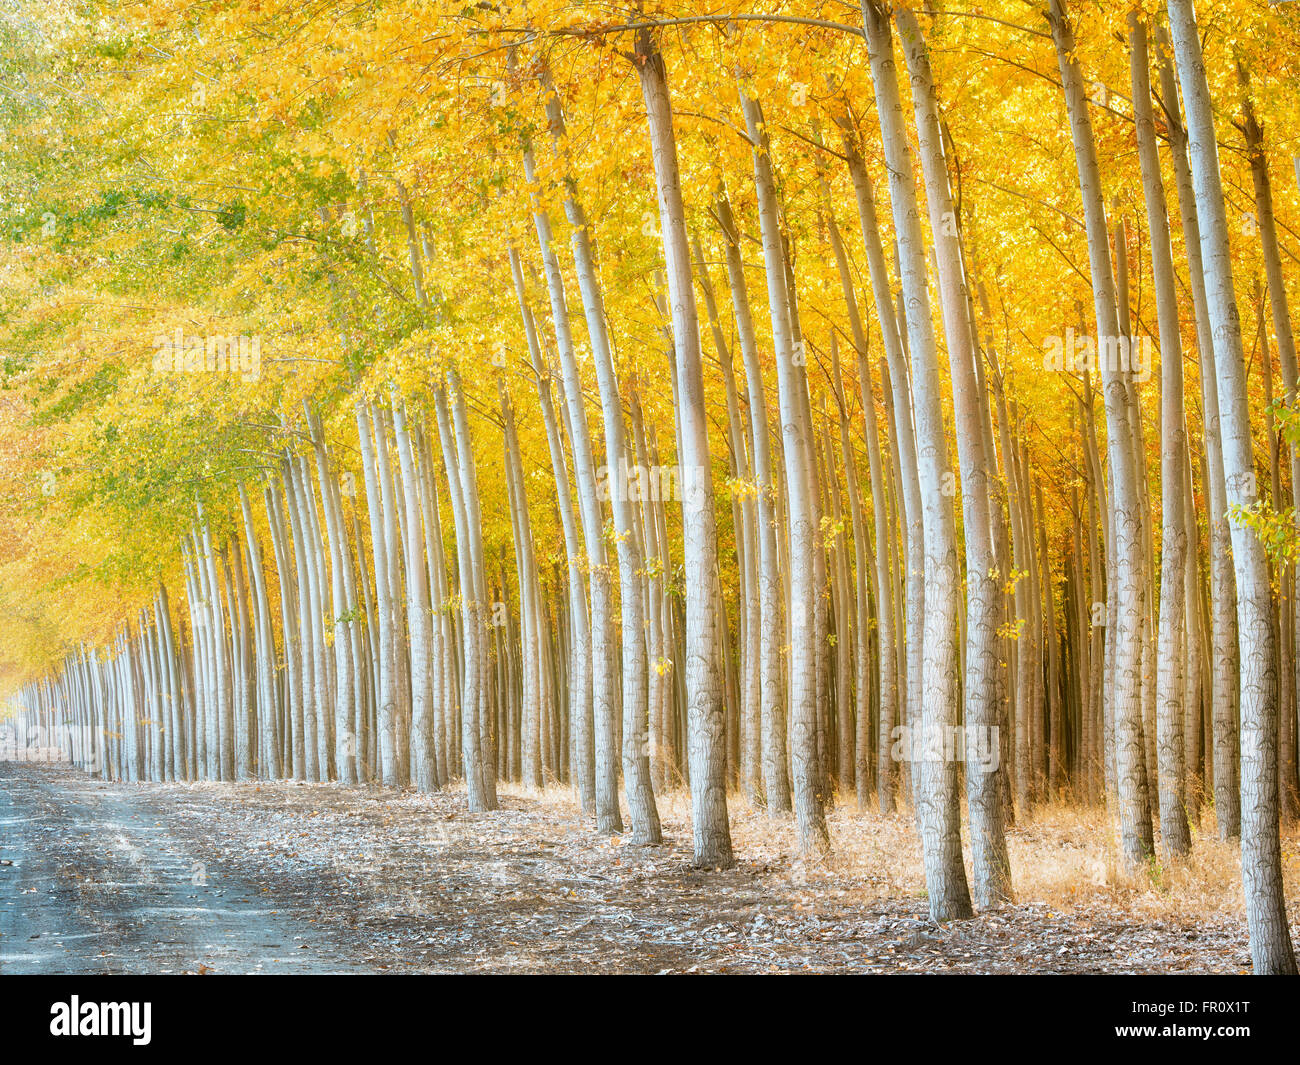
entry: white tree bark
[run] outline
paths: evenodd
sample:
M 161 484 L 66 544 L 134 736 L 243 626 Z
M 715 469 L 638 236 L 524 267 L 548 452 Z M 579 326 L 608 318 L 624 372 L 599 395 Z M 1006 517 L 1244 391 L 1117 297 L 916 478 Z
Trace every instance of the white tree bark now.
M 755 181 L 778 382 L 788 513 L 789 547 L 789 594 L 787 600 L 790 635 L 789 667 L 791 758 L 795 810 L 804 851 L 823 854 L 831 848 L 818 772 L 817 724 L 820 713 L 817 683 L 818 657 L 816 605 L 820 595 L 815 559 L 817 553 L 815 487 L 811 475 L 815 446 L 800 392 L 807 389 L 797 363 L 804 357 L 793 336 L 783 239 L 780 230 L 777 199 L 766 128 L 760 105 L 742 89 L 740 99 L 753 151 Z
M 891 193 L 912 366 L 912 398 L 924 523 L 924 561 L 923 688 L 918 701 L 908 700 L 915 775 L 919 775 L 917 820 L 922 842 L 931 917 L 943 921 L 968 917 L 972 913 L 961 849 L 958 790 L 955 769 L 932 751 L 935 736 L 941 753 L 945 733 L 957 721 L 959 650 L 956 642 L 958 565 L 952 497 L 953 475 L 949 465 L 942 415 L 938 357 L 932 326 L 925 252 L 894 57 L 889 14 L 876 0 L 863 0 L 862 9 Z
M 663 58 L 647 30 L 636 32 L 635 60 L 645 103 L 656 179 L 661 235 L 671 307 L 679 393 L 677 408 L 683 488 L 683 543 L 686 590 L 686 657 L 685 670 L 695 865 L 707 867 L 729 867 L 733 862 L 726 800 L 724 715 L 719 671 L 720 625 L 714 588 L 717 559 L 716 519 L 701 366 L 698 313 L 695 302 L 671 104 Z
M 1201 248 L 1219 391 L 1223 455 L 1238 598 L 1238 626 L 1240 635 L 1241 803 L 1242 870 L 1254 973 L 1259 974 L 1295 974 L 1297 969 L 1286 916 L 1281 868 L 1277 755 L 1277 652 L 1271 620 L 1272 608 L 1265 554 L 1257 532 L 1241 518 L 1241 510 L 1257 501 L 1244 357 L 1214 126 L 1213 111 L 1197 24 L 1190 0 L 1169 0 L 1168 9 L 1178 74 L 1186 108 L 1193 184 L 1201 219 Z
M 939 288 L 951 373 L 961 479 L 966 560 L 966 634 L 964 700 L 964 727 L 991 738 L 999 726 L 999 633 L 1003 618 L 991 519 L 990 461 L 984 447 L 983 407 L 988 403 L 976 372 L 976 351 L 969 313 L 970 303 L 946 164 L 937 103 L 926 45 L 913 15 L 903 7 L 895 10 L 911 80 L 916 125 L 939 278 Z M 965 777 L 971 827 L 975 900 L 982 908 L 994 906 L 1011 898 L 1010 862 L 1004 832 L 997 771 L 967 762 Z M 944 790 L 957 794 L 956 764 L 944 762 Z M 955 712 L 950 719 L 937 719 L 944 726 L 957 723 Z M 955 866 L 961 866 L 959 833 Z
M 1145 583 L 1143 571 L 1142 512 L 1124 376 L 1113 359 L 1105 359 L 1102 370 L 1105 393 L 1112 512 L 1116 625 L 1107 629 L 1114 656 L 1111 685 L 1114 710 L 1114 739 L 1123 861 L 1131 868 L 1140 868 L 1154 851 L 1146 789 L 1141 720 L 1141 656 Z M 1117 292 L 1110 259 L 1109 243 L 1096 151 L 1073 33 L 1060 0 L 1050 0 L 1048 19 L 1054 39 L 1070 119 L 1087 232 L 1098 346 L 1120 336 Z
M 1183 724 L 1185 618 L 1184 614 L 1186 533 L 1184 522 L 1184 459 L 1187 448 L 1183 404 L 1182 351 L 1169 225 L 1160 167 L 1152 107 L 1146 27 L 1134 11 L 1129 15 L 1134 116 L 1149 229 L 1160 338 L 1162 398 L 1162 530 L 1157 700 L 1158 795 L 1162 845 L 1168 855 L 1181 856 L 1190 850 L 1190 837 L 1184 805 L 1185 779 Z

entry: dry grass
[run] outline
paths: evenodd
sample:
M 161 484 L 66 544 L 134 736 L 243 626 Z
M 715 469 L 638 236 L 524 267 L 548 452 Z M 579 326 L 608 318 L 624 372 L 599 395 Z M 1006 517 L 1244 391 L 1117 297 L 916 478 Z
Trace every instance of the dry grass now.
M 1192 826 L 1193 852 L 1186 858 L 1169 862 L 1156 857 L 1138 874 L 1124 871 L 1115 842 L 1117 834 L 1103 809 L 1067 801 L 1044 803 L 1007 831 L 1016 903 L 1023 905 L 1043 905 L 1066 912 L 1099 905 L 1154 919 L 1240 915 L 1243 910 L 1239 841 L 1219 841 L 1211 808 L 1203 812 L 1200 824 Z M 826 860 L 808 860 L 800 855 L 797 828 L 792 816 L 775 819 L 750 804 L 742 793 L 731 792 L 728 804 L 736 859 L 775 867 L 788 864 L 793 874 L 810 885 L 853 884 L 853 888 L 886 900 L 923 896 L 926 889 L 920 849 L 909 807 L 883 817 L 873 807 L 859 811 L 853 798 L 838 802 L 828 814 L 833 850 Z M 690 841 L 690 792 L 678 788 L 656 797 L 666 837 Z M 539 792 L 504 783 L 500 793 L 549 807 L 562 819 L 581 819 L 571 790 L 554 784 Z M 1300 911 L 1300 827 L 1293 825 L 1282 830 L 1282 858 L 1289 913 Z M 971 858 L 968 837 L 964 842 L 968 869 Z

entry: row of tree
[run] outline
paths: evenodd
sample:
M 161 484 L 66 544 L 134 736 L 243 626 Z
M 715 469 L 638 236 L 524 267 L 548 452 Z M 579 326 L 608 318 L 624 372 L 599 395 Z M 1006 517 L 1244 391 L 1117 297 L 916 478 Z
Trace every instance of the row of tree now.
M 1128 10 L 1129 102 L 1145 212 L 1145 252 L 1132 254 L 1128 219 L 1108 207 L 1090 96 L 1070 15 L 1059 0 L 1042 10 L 1073 146 L 1093 302 L 1057 350 L 1080 381 L 1057 450 L 1078 475 L 1053 501 L 1068 514 L 1064 536 L 1050 543 L 1040 449 L 1000 362 L 995 317 L 973 261 L 970 213 L 919 13 L 863 0 L 859 27 L 815 16 L 769 15 L 864 40 L 873 98 L 826 90 L 826 124 L 813 123 L 815 228 L 842 325 L 810 325 L 800 299 L 798 234 L 764 110 L 760 56 L 737 53 L 731 122 L 749 147 L 749 179 L 708 188 L 708 212 L 688 212 L 682 189 L 702 172 L 682 164 L 659 16 L 562 26 L 508 12 L 444 16 L 463 47 L 455 62 L 541 103 L 542 121 L 498 127 L 493 151 L 512 150 L 532 216 L 494 236 L 511 281 L 491 293 L 497 315 L 510 308 L 513 339 L 491 369 L 427 345 L 414 376 L 381 389 L 354 379 L 267 427 L 256 478 L 237 485 L 228 514 L 198 514 L 182 543 L 183 589 L 161 585 L 108 646 L 79 645 L 20 694 L 29 722 L 54 728 L 75 762 L 121 780 L 331 780 L 433 790 L 460 779 L 473 812 L 496 808 L 498 780 L 570 783 L 600 831 L 660 843 L 656 795 L 681 781 L 690 789 L 696 863 L 730 865 L 729 789 L 778 816 L 793 811 L 808 852 L 830 848 L 825 809 L 836 800 L 885 813 L 910 806 L 921 841 L 931 916 L 952 921 L 1013 897 L 1006 826 L 1057 795 L 1106 804 L 1127 867 L 1187 854 L 1205 804 L 1222 838 L 1239 837 L 1255 972 L 1295 972 L 1283 897 L 1279 818 L 1296 818 L 1297 569 L 1266 546 L 1284 514 L 1284 483 L 1300 484 L 1300 451 L 1285 433 L 1298 375 L 1267 159 L 1243 63 L 1240 109 L 1267 285 L 1256 296 L 1267 416 L 1268 461 L 1257 464 L 1246 357 L 1210 86 L 1191 0 L 1168 0 L 1167 30 L 1153 12 Z M 571 40 L 597 41 L 637 73 L 658 209 L 647 225 L 659 240 L 646 331 L 670 382 L 670 438 L 643 415 L 646 377 L 617 347 L 607 306 L 619 265 L 601 254 L 570 129 L 586 98 L 556 86 L 551 57 Z M 396 239 L 415 315 L 454 329 L 429 225 L 400 177 L 391 220 L 378 211 L 363 172 L 349 204 L 318 207 L 323 227 L 359 215 L 358 248 L 321 239 L 313 250 L 346 366 L 365 365 L 366 310 L 349 297 L 360 253 L 382 263 L 386 235 Z M 1149 364 L 1129 273 L 1145 261 L 1154 289 L 1161 401 L 1154 427 L 1144 420 L 1139 387 Z M 1182 306 L 1191 301 L 1204 449 L 1194 453 L 1184 395 Z M 484 440 L 500 437 L 501 497 L 509 536 L 492 536 L 479 486 Z M 518 406 L 540 413 L 545 459 L 521 447 Z M 727 33 L 739 19 L 691 13 L 674 21 Z M 539 547 L 541 512 L 555 515 L 563 545 Z M 1262 309 L 1269 306 L 1282 378 L 1275 386 Z M 706 403 L 706 370 L 722 387 L 722 411 Z M 971 840 L 971 878 L 962 857 L 962 796 Z M 867 157 L 882 159 L 888 188 L 877 188 Z

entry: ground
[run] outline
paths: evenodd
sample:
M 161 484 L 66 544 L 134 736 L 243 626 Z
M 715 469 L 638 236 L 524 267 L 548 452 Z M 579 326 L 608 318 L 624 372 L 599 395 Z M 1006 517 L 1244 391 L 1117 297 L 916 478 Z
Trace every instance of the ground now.
M 724 872 L 692 869 L 688 797 L 678 792 L 661 798 L 665 845 L 647 850 L 596 835 L 565 790 L 502 789 L 500 811 L 470 815 L 462 790 L 433 794 L 306 784 L 130 784 L 102 782 L 62 764 L 0 763 L 0 973 L 483 972 L 803 972 L 1114 973 L 1249 972 L 1249 959 L 1235 846 L 1198 835 L 1193 859 L 1126 879 L 1107 854 L 1108 830 L 1100 813 L 1054 803 L 1010 831 L 1016 904 L 942 927 L 929 921 L 917 848 L 906 813 L 885 817 L 842 804 L 829 818 L 836 852 L 823 863 L 800 859 L 793 823 L 775 822 L 733 795 L 732 822 L 737 864 Z M 1290 915 L 1300 910 L 1300 839 L 1289 833 L 1283 841 Z

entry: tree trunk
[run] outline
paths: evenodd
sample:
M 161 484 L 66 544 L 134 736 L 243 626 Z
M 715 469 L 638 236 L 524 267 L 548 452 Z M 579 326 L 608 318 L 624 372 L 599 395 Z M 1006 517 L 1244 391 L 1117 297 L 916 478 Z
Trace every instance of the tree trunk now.
M 924 690 L 909 706 L 914 774 L 919 774 L 917 821 L 921 837 L 931 918 L 939 922 L 971 916 L 970 898 L 961 849 L 959 797 L 955 764 L 943 758 L 944 742 L 957 721 L 959 652 L 956 644 L 958 565 L 952 495 L 956 481 L 949 466 L 941 406 L 938 355 L 932 328 L 925 252 L 901 99 L 899 94 L 888 11 L 873 0 L 864 0 L 862 7 L 891 194 L 912 365 L 912 394 L 924 524 L 924 624 L 921 631 Z M 920 41 L 905 41 L 912 51 Z
M 1069 114 L 1088 237 L 1098 349 L 1104 383 L 1113 523 L 1114 587 L 1116 626 L 1107 630 L 1115 659 L 1111 672 L 1116 770 L 1123 860 L 1130 869 L 1141 869 L 1153 852 L 1153 839 L 1145 786 L 1145 757 L 1142 745 L 1141 656 L 1145 583 L 1143 573 L 1142 510 L 1128 408 L 1127 386 L 1118 360 L 1102 352 L 1117 349 L 1119 333 L 1118 299 L 1111 262 L 1099 167 L 1073 33 L 1061 0 L 1050 0 L 1048 18 L 1054 39 Z
M 1182 856 L 1190 850 L 1190 838 L 1184 802 L 1185 772 L 1183 733 L 1184 711 L 1185 561 L 1187 533 L 1184 523 L 1184 462 L 1186 451 L 1183 402 L 1182 351 L 1168 218 L 1162 182 L 1151 100 L 1147 35 L 1144 24 L 1133 11 L 1129 16 L 1134 114 L 1150 236 L 1153 280 L 1156 294 L 1161 356 L 1162 524 L 1157 701 L 1158 794 L 1162 845 L 1169 856 Z
M 1233 282 L 1225 205 L 1220 177 L 1211 101 L 1197 25 L 1190 0 L 1169 0 L 1168 7 L 1178 73 L 1186 105 L 1193 185 L 1203 224 L 1200 235 L 1209 315 L 1213 332 L 1216 377 L 1219 383 L 1223 456 L 1238 599 L 1238 627 L 1241 637 L 1240 667 L 1242 867 L 1254 973 L 1259 974 L 1295 974 L 1297 970 L 1286 917 L 1281 866 L 1277 753 L 1277 656 L 1271 621 L 1272 608 L 1265 555 L 1258 534 L 1240 515 L 1257 501 L 1243 347 Z
M 702 867 L 728 868 L 733 862 L 726 801 L 725 717 L 719 672 L 720 622 L 714 590 L 717 556 L 716 517 L 701 364 L 698 315 L 693 289 L 671 104 L 663 59 L 648 30 L 638 30 L 634 55 L 645 102 L 655 171 L 662 241 L 670 299 L 679 391 L 676 417 L 683 445 L 679 452 L 683 486 L 683 542 L 686 591 L 686 658 L 685 669 L 695 864 Z

